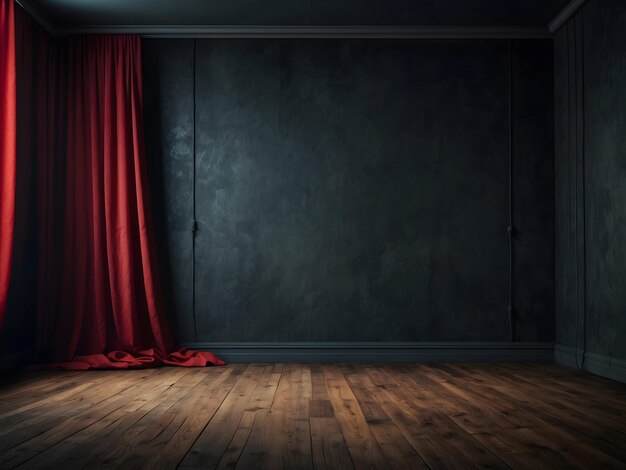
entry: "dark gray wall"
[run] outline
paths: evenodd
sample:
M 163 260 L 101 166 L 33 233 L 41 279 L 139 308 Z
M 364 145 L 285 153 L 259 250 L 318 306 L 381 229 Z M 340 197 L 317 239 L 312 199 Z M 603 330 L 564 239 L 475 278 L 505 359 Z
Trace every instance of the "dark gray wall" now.
M 626 316 L 623 309 L 626 304 L 626 165 L 626 22 L 626 4 L 620 0 L 592 0 L 557 33 L 555 40 L 556 187 L 557 269 L 557 341 L 561 344 L 583 348 L 596 353 L 626 359 Z
M 552 98 L 552 41 L 460 40 L 448 41 L 390 40 L 144 40 L 145 114 L 151 184 L 168 305 L 179 341 L 502 341 L 511 339 L 507 310 L 509 290 L 509 123 L 512 130 L 513 164 L 513 220 L 516 227 L 513 278 L 515 340 L 548 342 L 554 339 L 554 250 Z M 198 231 L 193 239 L 194 200 Z M 511 117 L 509 121 L 509 86 L 511 82 Z M 509 76 L 509 44 L 511 48 L 511 80 Z
M 512 89 L 513 225 L 515 229 L 513 260 L 514 264 L 513 289 L 515 313 L 516 338 L 522 340 L 554 340 L 555 330 L 554 305 L 554 156 L 552 147 L 554 122 L 552 110 L 547 108 L 546 100 L 552 100 L 553 74 L 553 54 L 545 50 L 551 46 L 551 41 L 513 41 L 512 46 Z

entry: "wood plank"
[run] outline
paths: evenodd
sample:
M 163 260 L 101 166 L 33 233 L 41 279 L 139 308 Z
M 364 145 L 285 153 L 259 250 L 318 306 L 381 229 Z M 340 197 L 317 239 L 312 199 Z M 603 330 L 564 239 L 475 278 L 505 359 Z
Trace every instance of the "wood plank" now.
M 239 463 L 241 459 L 244 463 L 243 468 L 247 468 L 252 462 L 263 461 L 265 449 L 269 449 L 269 445 L 266 439 L 270 427 L 268 416 L 270 410 L 272 406 L 275 394 L 282 375 L 283 364 L 276 364 L 271 367 L 271 371 L 266 371 L 261 379 L 261 382 L 255 391 L 250 401 L 250 406 L 245 412 L 254 412 L 254 419 L 251 429 L 241 450 L 237 449 L 239 442 L 234 437 L 225 454 L 236 454 L 237 458 L 236 467 Z M 224 461 L 223 466 L 232 465 L 235 457 L 231 455 Z M 246 434 L 245 426 L 239 435 Z M 242 419 L 240 426 L 248 424 Z M 231 451 L 231 444 L 233 448 Z
M 10 418 L 18 418 L 22 415 L 10 416 L 5 422 L 10 421 L 0 429 L 0 451 L 5 451 L 20 444 L 61 424 L 71 417 L 92 409 L 97 405 L 108 400 L 125 389 L 132 387 L 132 378 L 124 378 L 119 380 L 106 380 L 99 386 L 95 384 L 68 397 L 59 404 L 54 399 L 38 414 L 33 414 L 30 410 L 23 413 L 23 419 L 16 423 Z M 107 374 L 106 378 L 111 377 Z
M 243 451 L 246 446 L 252 431 L 257 415 L 268 412 L 272 405 L 275 393 L 276 392 L 283 368 L 282 365 L 266 365 L 263 373 L 248 403 L 245 411 L 238 425 L 235 433 L 219 462 L 218 468 L 235 468 Z
M 512 468 L 530 468 L 528 469 L 542 468 L 546 466 L 545 459 L 538 455 L 534 448 L 521 448 L 516 442 L 512 442 L 506 438 L 506 433 L 511 430 L 507 428 L 504 433 L 498 430 L 485 430 L 472 434 L 472 437 L 480 442 L 493 453 L 499 457 L 505 463 Z
M 465 377 L 460 377 L 451 372 L 447 365 L 443 364 L 433 365 L 424 365 L 424 373 L 454 393 L 476 404 L 489 412 L 492 419 L 497 419 L 499 422 L 511 424 L 505 427 L 517 428 L 522 427 L 534 427 L 547 426 L 548 424 L 532 414 L 522 413 L 514 406 L 506 401 L 499 400 L 494 397 L 494 391 L 487 385 L 476 383 L 469 374 Z
M 109 414 L 125 407 L 139 395 L 145 400 L 152 399 L 170 386 L 166 381 L 157 382 L 163 374 L 156 373 L 144 376 L 142 380 L 138 380 L 133 386 L 121 392 L 82 412 L 70 417 L 65 421 L 30 439 L 25 442 L 6 451 L 0 457 L 0 465 L 13 467 L 30 459 L 97 422 Z
M 405 387 L 398 384 L 385 368 L 368 368 L 368 374 L 376 384 L 384 388 L 387 393 L 392 397 L 392 401 L 399 402 L 406 406 L 403 411 L 414 417 L 418 424 L 418 429 L 434 448 L 438 449 L 439 459 L 443 459 L 445 467 L 474 466 L 473 462 L 481 462 L 481 466 L 491 468 L 503 468 L 507 465 L 488 449 L 461 428 L 442 411 L 415 398 L 416 393 L 411 386 Z M 436 465 L 436 462 L 430 462 L 426 456 L 422 455 L 425 461 L 431 465 Z M 415 427 L 406 430 L 415 432 Z
M 66 401 L 79 395 L 84 397 L 89 389 L 94 389 L 101 384 L 107 384 L 111 377 L 117 377 L 110 371 L 100 371 L 100 374 L 89 374 L 85 377 L 81 378 L 75 375 L 68 380 L 59 382 L 48 389 L 41 390 L 29 391 L 18 398 L 11 399 L 11 405 L 0 412 L 0 417 L 7 426 L 15 423 L 23 423 L 25 417 L 40 416 L 44 413 L 52 408 L 55 402 Z M 124 379 L 130 383 L 133 383 L 133 377 L 129 376 Z M 145 376 L 154 372 L 152 371 L 143 371 Z M 1 431 L 9 431 L 8 426 Z
M 190 450 L 181 463 L 182 466 L 215 468 L 219 462 L 237 430 L 243 415 L 264 371 L 264 367 L 259 365 L 250 365 L 234 386 L 204 429 Z
M 588 455 L 598 462 L 610 467 L 615 465 L 615 461 L 608 455 L 614 455 L 622 460 L 626 460 L 626 450 L 621 445 L 615 446 L 612 442 L 625 442 L 626 436 L 622 430 L 622 421 L 609 414 L 598 419 L 584 407 L 571 406 L 568 400 L 555 399 L 553 393 L 546 393 L 539 395 L 532 392 L 536 389 L 527 385 L 523 381 L 508 379 L 504 374 L 483 372 L 481 376 L 491 384 L 490 388 L 495 391 L 500 399 L 523 411 L 531 411 L 539 418 L 550 425 L 552 431 L 545 433 L 548 439 L 553 439 L 557 433 L 560 437 L 561 454 L 567 458 L 571 455 L 580 455 L 571 459 L 573 464 L 581 463 L 582 455 Z M 576 443 L 575 439 L 584 438 L 591 442 L 586 452 L 580 451 L 581 444 Z M 480 376 L 480 370 L 476 370 L 475 374 Z M 597 413 L 602 410 L 595 409 Z M 613 421 L 612 426 L 607 425 Z M 559 445 L 553 441 L 555 446 Z
M 395 365 L 239 364 L 213 368 L 162 368 L 153 370 L 78 372 L 29 371 L 0 386 L 0 468 L 153 468 L 158 469 L 191 468 L 426 468 L 626 468 L 626 386 L 553 365 L 529 364 L 399 364 Z
M 162 402 L 125 431 L 122 436 L 124 445 L 119 446 L 116 453 L 108 453 L 105 459 L 92 460 L 90 464 L 97 467 L 128 468 L 173 468 L 183 459 L 202 430 L 220 408 L 226 398 L 248 367 L 244 365 L 237 365 L 221 380 L 214 380 L 211 375 L 205 375 L 203 381 L 185 386 L 182 390 Z
M 453 447 L 447 448 L 439 443 L 440 439 L 436 437 L 432 439 L 428 437 L 434 421 L 428 412 L 420 412 L 412 408 L 407 402 L 396 395 L 397 385 L 389 382 L 376 382 L 376 371 L 368 369 L 368 373 L 372 373 L 372 378 L 377 388 L 374 392 L 376 400 L 399 428 L 407 440 L 429 466 L 431 468 L 440 468 L 451 469 L 467 467 L 467 461 L 463 454 Z
M 327 388 L 337 421 L 345 440 L 350 454 L 356 468 L 391 468 L 383 454 L 369 426 L 356 398 L 353 393 L 345 378 L 338 368 L 334 366 L 326 366 L 324 370 Z
M 80 468 L 99 458 L 105 459 L 110 449 L 123 444 L 123 439 L 126 431 L 166 400 L 180 393 L 180 388 L 174 386 L 175 382 L 165 380 L 168 374 L 166 374 L 161 384 L 153 383 L 155 393 L 145 392 L 137 395 L 124 406 L 106 415 L 91 425 L 47 450 L 27 464 L 29 468 L 58 468 L 64 466 L 71 468 Z M 233 368 L 219 368 L 224 372 L 215 378 L 213 374 L 206 374 L 204 381 L 207 385 L 207 389 L 218 388 L 237 371 Z M 214 411 L 220 404 L 208 400 Z M 173 439 L 167 446 L 176 446 L 177 441 Z
M 269 413 L 273 429 L 274 445 L 281 468 L 312 468 L 312 455 L 309 422 L 309 402 L 311 398 L 311 375 L 308 365 L 286 364 Z
M 28 375 L 20 375 L 14 379 L 16 382 L 10 382 L 0 385 L 0 413 L 4 413 L 25 404 L 30 403 L 35 400 L 40 400 L 55 395 L 58 390 L 70 387 L 74 384 L 86 382 L 85 377 L 80 376 L 75 372 L 61 374 L 57 371 L 41 371 L 37 372 L 32 372 Z
M 309 406 L 309 421 L 311 436 L 312 455 L 314 468 L 327 469 L 348 469 L 354 467 L 349 451 L 334 414 L 334 410 L 327 389 L 322 365 L 314 364 L 310 366 L 311 374 L 311 398 Z
M 521 381 L 523 385 L 529 384 L 528 389 L 534 389 L 538 387 L 549 392 L 542 396 L 546 397 L 559 398 L 559 402 L 564 406 L 572 405 L 581 411 L 590 410 L 589 414 L 592 418 L 598 416 L 600 411 L 604 414 L 603 419 L 626 414 L 626 405 L 622 399 L 626 394 L 626 386 L 621 394 L 622 400 L 612 397 L 605 386 L 600 389 L 596 386 L 582 386 L 563 377 L 559 380 L 554 380 L 537 371 L 532 367 L 511 367 L 504 364 L 494 366 L 494 372 L 496 371 L 509 382 L 519 383 Z M 621 429 L 626 431 L 626 422 L 622 421 L 615 424 L 621 425 Z M 568 400 L 561 400 L 565 396 Z
M 422 372 L 420 366 L 402 365 L 387 368 L 387 372 L 400 387 L 405 387 L 411 390 L 415 398 L 433 405 L 448 416 L 460 427 L 469 433 L 480 432 L 493 429 L 496 427 L 515 428 L 519 426 L 489 408 L 481 406 L 454 393 Z
M 218 469 L 232 469 L 236 467 L 238 461 L 251 433 L 257 413 L 257 411 L 250 411 L 246 410 L 242 415 L 241 419 L 237 425 L 237 429 L 225 450 L 221 456 L 217 466 Z
M 428 466 L 411 445 L 376 400 L 373 392 L 376 387 L 368 377 L 362 373 L 360 367 L 350 366 L 343 366 L 341 370 L 357 400 L 369 427 L 379 445 L 384 456 L 392 468 L 418 468 L 427 469 Z
M 335 419 L 323 417 L 319 418 L 313 417 L 310 420 L 311 442 L 314 468 L 319 469 L 349 469 L 354 468 L 349 452 L 340 429 Z
M 287 364 L 284 368 L 269 411 L 262 409 L 257 412 L 253 428 L 237 464 L 237 468 L 311 468 L 313 464 L 309 423 L 309 411 L 308 406 L 311 394 L 311 376 L 307 365 Z

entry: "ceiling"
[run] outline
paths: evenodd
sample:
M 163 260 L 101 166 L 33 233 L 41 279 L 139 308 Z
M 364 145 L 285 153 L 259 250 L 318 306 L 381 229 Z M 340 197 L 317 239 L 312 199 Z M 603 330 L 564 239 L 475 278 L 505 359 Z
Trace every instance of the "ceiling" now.
M 70 31 L 79 27 L 92 26 L 144 27 L 157 25 L 164 26 L 327 26 L 494 27 L 512 27 L 543 28 L 568 4 L 568 0 L 324 0 L 29 0 L 20 1 L 36 8 L 55 28 Z

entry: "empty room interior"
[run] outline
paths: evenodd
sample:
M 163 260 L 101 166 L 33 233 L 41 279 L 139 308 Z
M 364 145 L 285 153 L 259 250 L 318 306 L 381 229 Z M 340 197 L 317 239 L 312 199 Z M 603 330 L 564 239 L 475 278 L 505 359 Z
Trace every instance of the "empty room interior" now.
M 626 468 L 626 0 L 0 0 L 0 469 L 314 469 Z

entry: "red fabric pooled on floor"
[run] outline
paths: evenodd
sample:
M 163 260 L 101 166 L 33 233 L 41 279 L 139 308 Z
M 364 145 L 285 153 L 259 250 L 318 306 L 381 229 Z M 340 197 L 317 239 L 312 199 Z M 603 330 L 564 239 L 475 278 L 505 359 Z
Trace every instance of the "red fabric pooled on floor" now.
M 225 362 L 212 353 L 189 350 L 185 347 L 164 356 L 154 349 L 131 353 L 124 351 L 112 351 L 105 354 L 96 354 L 75 356 L 71 361 L 36 366 L 32 369 L 84 370 L 95 369 L 140 369 L 164 365 L 169 366 L 200 367 L 211 365 L 221 365 Z

